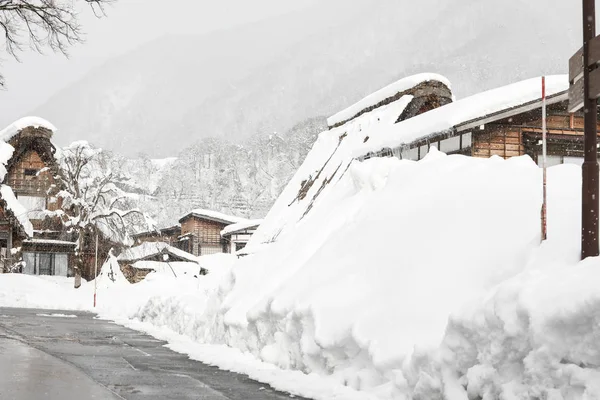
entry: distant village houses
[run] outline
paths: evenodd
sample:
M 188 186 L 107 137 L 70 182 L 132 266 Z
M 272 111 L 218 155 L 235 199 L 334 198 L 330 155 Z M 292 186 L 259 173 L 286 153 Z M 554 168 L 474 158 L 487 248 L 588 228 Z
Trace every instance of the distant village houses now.
M 182 217 L 179 221 L 180 225 L 176 225 L 151 232 L 144 232 L 133 235 L 137 244 L 159 242 L 165 243 L 195 256 L 201 256 L 222 253 L 229 253 L 234 254 L 244 248 L 260 224 L 263 220 L 250 220 L 206 209 L 194 209 Z
M 182 250 L 173 247 L 164 242 L 156 241 L 150 241 L 125 250 L 117 257 L 117 261 L 124 275 L 130 283 L 136 283 L 142 281 L 150 272 L 165 272 L 176 277 L 180 274 L 189 274 L 193 276 L 204 275 L 207 271 L 200 267 L 197 257 Z

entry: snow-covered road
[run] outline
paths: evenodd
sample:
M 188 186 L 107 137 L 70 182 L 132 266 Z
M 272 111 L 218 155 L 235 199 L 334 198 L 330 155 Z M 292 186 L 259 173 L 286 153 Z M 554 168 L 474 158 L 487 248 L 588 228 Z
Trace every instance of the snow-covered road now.
M 20 400 L 42 398 L 50 400 L 65 400 L 79 398 L 105 400 L 121 399 L 136 400 L 201 398 L 208 400 L 276 400 L 289 399 L 290 395 L 273 391 L 269 386 L 254 381 L 245 376 L 221 370 L 189 359 L 164 347 L 165 342 L 107 321 L 98 319 L 92 313 L 6 308 L 0 308 L 0 398 Z
M 18 340 L 7 338 L 0 327 L 0 398 L 13 400 L 50 399 L 56 399 L 71 400 L 88 398 L 102 400 L 120 399 L 106 388 L 93 381 L 81 371 L 65 362 L 44 352 L 34 348 Z

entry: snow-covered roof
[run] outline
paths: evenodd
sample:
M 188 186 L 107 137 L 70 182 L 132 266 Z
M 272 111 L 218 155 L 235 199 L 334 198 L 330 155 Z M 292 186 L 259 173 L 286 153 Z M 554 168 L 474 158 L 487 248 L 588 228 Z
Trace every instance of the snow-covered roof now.
M 77 243 L 69 241 L 58 240 L 48 239 L 28 239 L 24 242 L 35 244 L 45 244 L 54 245 L 69 246 L 73 246 L 73 247 L 77 245 Z
M 203 209 L 195 209 L 180 218 L 179 222 L 188 217 L 193 216 L 209 220 L 223 223 L 227 224 L 231 224 L 240 222 L 247 221 L 246 219 L 239 217 L 229 215 L 219 212 L 211 210 Z
M 358 102 L 328 118 L 328 125 L 332 127 L 354 118 L 364 110 L 379 104 L 385 100 L 416 86 L 424 82 L 433 81 L 437 81 L 442 83 L 450 89 L 451 85 L 448 79 L 439 74 L 431 73 L 421 73 L 404 78 L 387 86 L 364 98 Z
M 503 112 L 532 103 L 532 109 L 540 105 L 536 103 L 541 101 L 541 77 L 537 77 L 480 93 L 451 103 L 383 129 L 376 129 L 368 132 L 370 139 L 366 145 L 356 149 L 356 156 L 364 155 L 365 151 L 377 151 L 387 147 L 399 147 L 434 134 L 444 132 L 480 119 L 485 116 L 498 115 Z M 556 75 L 546 77 L 546 95 L 556 101 L 566 100 L 569 84 L 567 75 Z
M 46 120 L 42 118 L 34 116 L 29 116 L 20 119 L 12 123 L 5 128 L 0 132 L 0 139 L 4 141 L 8 141 L 23 129 L 30 127 L 38 128 L 39 127 L 45 128 L 53 132 L 57 131 L 56 127 Z
M 197 258 L 191 254 L 162 242 L 145 242 L 137 246 L 126 249 L 117 257 L 118 261 L 131 261 L 142 260 L 146 258 L 154 256 L 161 253 L 169 253 L 186 260 L 197 263 Z
M 221 232 L 221 236 L 225 236 L 230 235 L 237 232 L 243 231 L 248 229 L 252 229 L 256 228 L 262 223 L 263 219 L 257 219 L 255 220 L 249 220 L 229 225 L 224 228 Z
M 6 204 L 6 208 L 12 212 L 19 222 L 28 236 L 31 237 L 33 236 L 33 227 L 27 215 L 28 212 L 26 208 L 17 200 L 11 187 L 7 185 L 0 185 L 0 194 L 2 198 Z

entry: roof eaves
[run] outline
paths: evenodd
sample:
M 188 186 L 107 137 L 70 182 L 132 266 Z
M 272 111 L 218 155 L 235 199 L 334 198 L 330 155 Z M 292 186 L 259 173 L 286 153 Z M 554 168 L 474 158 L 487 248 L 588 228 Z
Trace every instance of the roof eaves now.
M 191 217 L 196 217 L 200 219 L 216 222 L 226 224 L 228 225 L 233 223 L 236 221 L 230 221 L 211 216 L 207 216 L 202 214 L 194 213 L 196 212 L 191 212 L 179 220 L 180 223 L 185 220 Z
M 460 123 L 455 126 L 457 132 L 460 132 L 478 127 L 485 124 L 533 110 L 537 108 L 541 107 L 542 99 L 537 99 L 532 101 L 508 108 L 467 121 Z M 547 97 L 546 101 L 548 105 L 554 104 L 568 99 L 568 91 L 563 91 Z

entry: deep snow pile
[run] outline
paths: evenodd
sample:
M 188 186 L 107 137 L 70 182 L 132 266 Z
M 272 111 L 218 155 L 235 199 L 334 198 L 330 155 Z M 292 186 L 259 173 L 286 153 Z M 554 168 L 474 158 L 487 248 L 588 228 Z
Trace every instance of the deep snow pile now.
M 599 398 L 600 354 L 598 319 L 600 294 L 595 287 L 600 274 L 600 260 L 578 263 L 580 168 L 569 164 L 549 169 L 549 240 L 540 246 L 541 171 L 529 157 L 480 159 L 445 155 L 434 151 L 422 162 L 376 159 L 352 164 L 345 175 L 322 196 L 298 225 L 258 252 L 239 260 L 217 290 L 194 309 L 202 295 L 187 300 L 180 296 L 155 298 L 137 315 L 146 322 L 167 326 L 201 343 L 224 344 L 247 351 L 262 360 L 283 368 L 321 375 L 360 391 L 367 398 L 392 399 L 497 399 L 532 398 L 565 399 Z M 310 395 L 321 399 L 334 398 L 313 391 Z
M 203 267 L 210 270 L 218 264 L 219 268 L 205 277 L 197 274 L 178 273 L 176 278 L 170 269 L 159 269 L 151 273 L 139 284 L 130 284 L 123 275 L 114 257 L 110 257 L 101 267 L 96 283 L 97 291 L 97 307 L 93 308 L 94 281 L 87 282 L 83 281 L 80 289 L 74 289 L 73 278 L 42 276 L 33 276 L 21 274 L 0 274 L 0 307 L 13 307 L 95 311 L 106 317 L 123 321 L 134 316 L 141 307 L 146 305 L 152 297 L 182 295 L 186 293 L 198 293 L 218 287 L 215 283 L 235 257 L 227 254 L 201 257 Z

